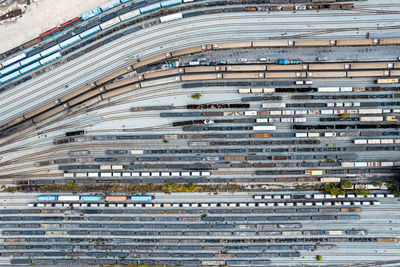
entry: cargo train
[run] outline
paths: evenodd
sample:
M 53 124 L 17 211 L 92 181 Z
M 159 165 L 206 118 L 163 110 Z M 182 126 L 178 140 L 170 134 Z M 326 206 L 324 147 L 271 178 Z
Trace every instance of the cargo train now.
M 103 197 L 102 195 L 51 195 L 39 195 L 37 198 L 38 201 L 100 201 L 105 200 L 106 202 L 115 201 L 128 201 L 126 200 L 135 201 L 152 201 L 155 197 L 151 195 L 144 195 L 122 196 L 107 196 Z
M 279 72 L 268 72 L 268 66 L 274 65 L 264 65 L 267 72 L 244 72 L 246 67 L 243 65 L 240 73 L 226 73 L 229 66 L 215 66 L 193 67 L 178 68 L 170 70 L 158 71 L 156 76 L 152 75 L 149 81 L 149 73 L 142 74 L 129 78 L 118 80 L 112 83 L 104 84 L 127 73 L 141 68 L 148 65 L 167 60 L 171 58 L 187 54 L 197 53 L 209 50 L 222 48 L 261 47 L 280 46 L 274 41 L 269 41 L 273 43 L 264 42 L 262 45 L 257 42 L 231 43 L 212 45 L 205 45 L 174 51 L 156 56 L 152 58 L 143 60 L 120 70 L 87 85 L 80 89 L 44 106 L 29 112 L 18 118 L 0 127 L 0 130 L 4 130 L 25 121 L 25 127 L 44 120 L 70 107 L 73 107 L 73 111 L 85 108 L 108 98 L 141 88 L 183 81 L 206 80 L 231 79 L 248 79 L 271 78 L 270 74 L 274 74 L 274 78 L 278 77 Z M 386 70 L 372 71 L 366 70 L 351 72 L 348 76 L 349 70 L 344 71 L 346 77 L 363 77 L 367 75 L 384 76 L 392 74 L 397 75 L 397 70 Z M 311 72 L 299 71 L 301 72 L 284 72 L 283 77 L 287 77 L 288 73 L 294 77 L 301 76 L 311 76 L 315 77 L 315 71 Z M 324 92 L 344 91 L 349 89 L 336 87 L 334 88 L 325 88 Z M 204 74 L 192 74 L 192 68 L 202 68 L 195 71 L 206 71 L 212 73 Z M 400 68 L 400 63 L 394 63 L 393 68 Z M 3 135 L 8 135 L 14 131 L 12 130 L 3 133 Z M 400 38 L 389 43 L 400 43 Z M 373 69 L 377 67 L 373 64 L 369 66 Z M 328 76 L 333 72 L 323 72 Z M 306 67 L 310 68 L 311 64 Z M 366 65 L 361 67 L 366 68 Z

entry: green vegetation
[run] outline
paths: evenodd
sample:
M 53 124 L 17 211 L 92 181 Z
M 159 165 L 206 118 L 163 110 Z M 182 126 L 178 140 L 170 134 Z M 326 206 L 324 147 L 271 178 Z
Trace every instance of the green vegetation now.
M 169 143 L 169 141 L 167 140 L 163 140 L 164 143 Z
M 352 191 L 356 194 L 358 195 L 362 195 L 365 197 L 372 192 L 370 191 L 372 190 L 362 189 L 357 189 L 353 190 L 353 185 L 350 180 L 345 180 L 340 183 L 334 183 L 318 185 L 317 188 L 323 193 L 334 195 L 343 195 L 348 191 Z
M 340 185 L 342 189 L 352 189 L 352 185 L 353 186 L 350 180 L 345 180 L 341 182 Z
M 382 182 L 378 180 L 376 180 L 372 182 L 373 185 L 377 187 L 381 187 L 382 186 Z
M 371 190 L 363 189 L 356 189 L 355 188 L 354 193 L 358 195 L 364 195 L 362 196 L 367 197 L 370 193 L 371 195 Z
M 187 186 L 188 189 L 191 190 L 195 190 L 196 186 L 192 183 L 189 183 Z
M 200 93 L 196 93 L 196 94 L 191 95 L 192 98 L 198 100 L 200 99 L 201 95 Z
M 344 195 L 346 191 L 340 187 L 340 184 L 336 183 L 332 183 L 330 184 L 324 184 L 320 185 L 320 190 L 324 193 L 334 195 Z
M 346 119 L 351 115 L 348 113 L 344 113 L 339 115 L 340 119 L 344 120 L 345 119 Z
M 202 214 L 201 217 L 201 219 L 203 219 L 207 217 L 207 214 Z
M 316 257 L 317 261 L 322 261 L 322 256 L 321 255 L 317 255 Z
M 396 196 L 400 196 L 400 183 L 399 181 L 396 181 L 392 182 L 387 182 L 386 184 L 388 188 L 388 190 L 389 190 Z

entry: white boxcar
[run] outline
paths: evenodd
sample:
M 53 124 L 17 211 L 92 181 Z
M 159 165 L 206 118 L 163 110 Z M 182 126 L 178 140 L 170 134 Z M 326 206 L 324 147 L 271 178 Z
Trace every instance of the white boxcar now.
M 284 103 L 263 103 L 262 106 L 264 108 L 285 108 L 286 106 L 286 104 Z
M 62 48 L 68 47 L 69 46 L 81 40 L 80 36 L 78 35 L 75 36 L 70 38 L 64 41 L 59 44 L 61 47 Z
M 140 9 L 136 9 L 126 13 L 119 16 L 120 20 L 123 21 L 127 20 L 131 18 L 139 16 L 141 14 L 139 10 Z
M 339 92 L 340 90 L 340 88 L 338 87 L 318 87 L 318 92 Z
M 58 198 L 59 201 L 79 201 L 80 197 L 81 196 L 75 195 L 71 195 L 73 196 L 69 195 L 65 196 L 64 195 L 60 195 Z
M 38 53 L 34 55 L 21 61 L 20 64 L 23 66 L 30 64 L 33 62 L 34 62 L 42 58 L 43 57 L 39 54 L 41 53 Z
M 256 131 L 272 131 L 276 130 L 276 126 L 253 126 L 253 130 Z
M 47 64 L 57 59 L 62 57 L 61 53 L 59 52 L 58 52 L 54 54 L 44 58 L 40 60 L 40 64 L 43 65 Z
M 175 20 L 182 19 L 182 13 L 180 12 L 178 13 L 172 14 L 170 15 L 162 16 L 161 15 L 160 20 L 162 23 L 171 21 Z
M 370 114 L 368 113 L 375 114 L 380 114 L 382 113 L 382 109 L 359 109 L 359 114 Z
M 103 29 L 103 30 L 113 26 L 117 24 L 121 21 L 119 17 L 115 17 L 115 18 L 109 20 L 104 22 L 105 23 L 100 24 L 100 28 Z
M 54 53 L 60 50 L 61 50 L 61 49 L 60 45 L 56 44 L 58 45 L 55 45 L 45 50 L 40 53 L 42 57 L 45 57 Z
M 2 63 L 2 66 L 5 67 L 14 63 L 23 59 L 27 57 L 26 53 L 22 53 L 18 55 L 11 58 L 7 60 Z

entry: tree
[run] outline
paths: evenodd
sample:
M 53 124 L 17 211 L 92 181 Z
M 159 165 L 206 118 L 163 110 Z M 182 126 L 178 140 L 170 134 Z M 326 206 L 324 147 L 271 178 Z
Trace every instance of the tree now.
M 200 99 L 201 95 L 200 93 L 196 93 L 196 94 L 191 95 L 192 98 L 197 100 Z
M 197 187 L 192 183 L 189 183 L 187 186 L 188 190 L 193 190 Z
M 351 115 L 348 113 L 342 113 L 344 114 L 340 114 L 339 117 L 343 120 L 349 117 Z
M 322 261 L 322 256 L 321 255 L 317 255 L 316 257 L 317 261 Z
M 400 196 L 400 182 L 398 181 L 394 182 L 387 182 L 386 184 L 388 188 L 388 190 L 389 190 L 396 196 Z
M 342 189 L 352 189 L 353 184 L 352 184 L 350 180 L 345 180 L 340 183 L 342 184 L 340 184 Z
M 376 180 L 371 183 L 376 187 L 381 187 L 382 183 L 380 180 Z

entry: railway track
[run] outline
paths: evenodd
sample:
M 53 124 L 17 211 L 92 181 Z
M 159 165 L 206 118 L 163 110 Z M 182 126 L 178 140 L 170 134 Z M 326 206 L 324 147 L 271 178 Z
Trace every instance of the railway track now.
M 120 45 L 120 43 L 117 43 L 115 44 L 111 47 L 110 48 L 114 47 L 115 46 Z M 54 73 L 55 76 L 57 74 L 61 72 L 56 72 L 58 73 Z M 35 83 L 39 83 L 41 81 L 39 80 Z M 225 26 L 229 26 L 227 25 L 229 24 L 225 25 Z M 24 88 L 19 89 L 21 90 Z M 337 32 L 337 30 L 334 31 Z M 100 54 L 100 53 L 101 52 L 97 53 Z M 97 54 L 93 55 L 96 56 L 96 55 Z M 247 32 L 249 31 L 244 31 Z M 99 62 L 94 62 L 97 63 Z M 41 95 L 44 96 L 46 95 Z M 154 47 L 156 47 L 155 45 Z M 119 51 L 121 51 L 120 49 Z M 200 21 L 201 21 L 201 20 L 200 19 Z M 204 28 L 204 27 L 203 26 L 203 28 Z M 140 36 L 140 35 L 139 34 L 139 36 Z M 161 35 L 161 37 L 162 37 L 162 36 Z M 172 49 L 172 48 L 171 47 L 171 49 Z M 139 53 L 140 53 L 140 52 L 139 51 Z M 75 63 L 75 65 L 76 65 L 76 64 Z M 1 115 L 1 114 L 0 113 L 0 115 Z

